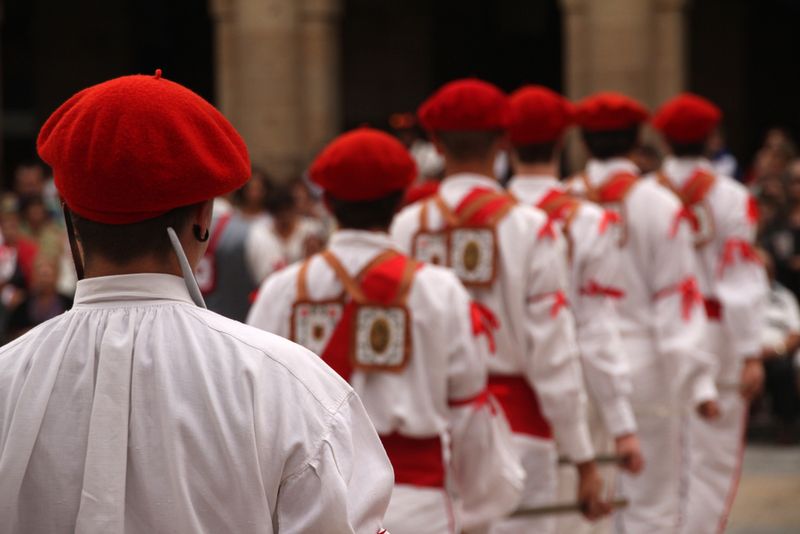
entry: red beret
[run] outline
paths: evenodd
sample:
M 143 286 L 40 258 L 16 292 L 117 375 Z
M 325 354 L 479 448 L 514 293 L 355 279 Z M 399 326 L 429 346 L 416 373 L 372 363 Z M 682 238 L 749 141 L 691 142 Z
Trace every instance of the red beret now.
M 417 177 L 416 166 L 407 149 L 393 136 L 371 128 L 363 127 L 344 134 L 335 139 L 317 156 L 310 169 L 310 179 L 335 198 L 347 201 L 365 201 L 384 197 L 391 193 L 404 190 Z
M 709 136 L 719 123 L 722 117 L 721 110 L 709 100 L 690 93 L 682 93 L 664 104 L 658 111 L 652 121 L 653 126 L 664 134 L 667 139 L 681 143 L 689 143 L 702 142 Z
M 551 142 L 560 139 L 565 130 L 570 126 L 574 118 L 574 107 L 568 100 L 557 93 L 545 87 L 539 86 L 526 86 L 514 92 L 509 98 L 510 110 L 509 134 L 511 142 L 515 145 L 521 145 Z
M 37 143 L 38 153 L 53 169 L 56 187 L 70 210 L 87 219 L 105 224 L 129 224 L 156 217 L 176 208 L 204 201 L 239 188 L 250 177 L 250 164 L 246 146 L 232 126 L 217 110 L 195 93 L 180 85 L 162 78 L 159 69 L 154 76 L 135 75 L 117 78 L 86 89 L 73 96 L 52 114 L 40 131 Z
M 506 128 L 508 123 L 508 105 L 506 96 L 499 88 L 487 82 L 476 79 L 462 79 L 447 83 L 438 90 L 421 105 L 418 111 L 418 116 L 423 127 L 430 131 L 469 131 L 502 130 Z
M 619 93 L 609 92 L 601 92 L 586 98 L 576 105 L 575 122 L 583 129 L 589 131 L 603 131 L 627 129 L 637 125 L 647 120 L 648 113 L 644 106 L 635 100 Z

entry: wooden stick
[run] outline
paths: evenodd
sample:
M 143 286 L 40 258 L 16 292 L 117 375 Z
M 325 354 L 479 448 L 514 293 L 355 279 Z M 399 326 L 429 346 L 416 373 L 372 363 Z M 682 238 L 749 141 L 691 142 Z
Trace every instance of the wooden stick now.
M 614 454 L 598 454 L 594 459 L 596 463 L 601 464 L 620 464 L 622 461 L 622 457 Z M 574 463 L 567 457 L 559 457 L 559 465 L 574 465 Z
M 520 509 L 512 513 L 510 517 L 526 517 L 551 515 L 582 512 L 582 503 L 561 503 L 526 509 Z M 620 498 L 614 500 L 610 503 L 613 509 L 626 508 L 630 502 L 625 498 Z

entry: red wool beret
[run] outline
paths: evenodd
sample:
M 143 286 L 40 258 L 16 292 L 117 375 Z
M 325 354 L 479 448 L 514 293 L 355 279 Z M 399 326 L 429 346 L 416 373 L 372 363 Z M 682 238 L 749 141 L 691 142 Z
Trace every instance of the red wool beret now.
M 537 144 L 556 141 L 561 138 L 564 132 L 573 122 L 575 112 L 574 107 L 568 100 L 557 93 L 545 87 L 539 86 L 526 86 L 517 90 L 509 97 L 510 113 L 509 135 L 511 142 L 515 145 Z
M 586 98 L 576 105 L 575 122 L 583 129 L 589 131 L 607 131 L 627 129 L 646 121 L 648 117 L 648 112 L 643 105 L 631 98 L 616 92 L 601 92 Z
M 70 210 L 87 219 L 105 224 L 129 224 L 156 217 L 176 208 L 204 201 L 239 188 L 250 177 L 250 163 L 245 143 L 231 125 L 213 106 L 185 87 L 162 78 L 159 69 L 154 76 L 135 75 L 114 79 L 86 89 L 73 96 L 52 114 L 40 131 L 37 143 L 38 153 L 52 168 L 57 189 Z
M 470 78 L 453 81 L 446 84 L 439 89 L 419 107 L 418 116 L 423 127 L 430 131 L 485 131 L 506 129 L 508 122 L 508 105 L 506 96 L 499 88 L 485 81 Z
M 664 104 L 658 111 L 652 121 L 654 127 L 662 132 L 667 139 L 680 143 L 692 143 L 701 142 L 708 138 L 719 123 L 722 117 L 721 110 L 714 104 L 708 100 L 697 95 L 689 93 L 682 93 Z
M 347 201 L 366 201 L 384 197 L 391 193 L 403 190 L 414 181 L 417 175 L 416 166 L 407 149 L 394 137 L 381 131 L 366 127 L 362 127 L 343 134 L 331 142 L 317 157 L 312 164 L 310 170 L 310 179 L 335 198 Z

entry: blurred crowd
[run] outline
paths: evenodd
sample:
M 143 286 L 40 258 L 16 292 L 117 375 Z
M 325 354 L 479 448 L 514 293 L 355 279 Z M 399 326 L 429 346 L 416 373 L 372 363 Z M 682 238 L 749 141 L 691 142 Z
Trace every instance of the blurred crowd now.
M 766 393 L 754 407 L 755 415 L 774 424 L 777 442 L 796 442 L 800 401 L 798 379 L 800 368 L 800 307 L 800 159 L 794 139 L 782 128 L 769 129 L 750 166 L 743 168 L 726 148 L 721 132 L 713 137 L 707 154 L 718 173 L 735 177 L 750 188 L 759 214 L 759 251 L 772 279 L 770 305 L 764 330 L 764 356 L 767 375 Z M 198 268 L 197 279 L 210 309 L 243 321 L 260 283 L 272 272 L 322 250 L 335 226 L 322 201 L 320 191 L 304 177 L 288 181 L 279 181 L 257 167 L 246 185 L 228 197 L 217 199 L 208 253 Z M 12 189 L 0 196 L 0 338 L 5 344 L 40 323 L 70 308 L 77 283 L 57 192 L 47 168 L 39 162 L 25 162 L 15 169 Z M 404 143 L 417 163 L 420 179 L 407 193 L 408 203 L 434 192 L 444 171 L 444 163 L 411 114 L 395 114 L 389 120 L 390 129 Z M 641 144 L 632 157 L 645 174 L 660 168 L 663 151 L 655 145 Z M 502 180 L 512 174 L 507 157 L 496 160 L 495 173 Z

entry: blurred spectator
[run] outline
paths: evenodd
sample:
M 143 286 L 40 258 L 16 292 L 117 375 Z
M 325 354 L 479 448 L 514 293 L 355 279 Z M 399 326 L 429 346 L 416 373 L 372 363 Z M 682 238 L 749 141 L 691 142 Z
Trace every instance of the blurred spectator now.
M 324 226 L 319 220 L 303 215 L 298 205 L 296 193 L 297 186 L 295 181 L 288 184 L 273 184 L 267 199 L 267 207 L 272 219 L 272 230 L 279 243 L 282 255 L 289 264 L 304 259 L 323 249 L 326 241 L 326 232 Z
M 327 209 L 324 204 L 322 196 L 322 190 L 310 181 L 305 174 L 302 178 L 294 182 L 293 192 L 299 213 L 305 217 L 317 220 L 321 223 L 325 230 L 325 242 L 336 228 L 336 223 L 335 219 Z
M 54 258 L 58 258 L 62 255 L 64 242 L 63 238 L 64 232 L 60 225 L 56 224 L 48 211 L 42 195 L 20 197 L 19 208 L 21 219 L 21 232 L 27 238 L 38 243 L 39 253 Z
M 655 146 L 650 144 L 643 144 L 636 147 L 631 154 L 631 158 L 638 167 L 643 175 L 654 172 L 660 168 L 662 159 L 661 154 Z
M 408 149 L 417 166 L 418 176 L 419 181 L 439 180 L 443 177 L 444 167 L 444 159 L 438 152 L 433 144 L 426 139 L 417 122 L 416 116 L 412 113 L 396 113 L 390 116 L 389 123 L 394 134 Z
M 761 212 L 762 225 L 760 229 L 760 243 L 768 251 L 774 262 L 778 280 L 787 287 L 796 295 L 800 294 L 800 162 L 795 162 L 788 169 L 785 179 L 785 186 L 780 178 L 770 176 L 761 180 L 758 196 L 761 209 L 767 213 Z M 764 219 L 768 215 L 771 220 Z
M 45 192 L 45 188 L 47 180 L 47 174 L 45 168 L 41 163 L 35 162 L 27 162 L 21 164 L 15 169 L 14 176 L 14 193 L 20 198 L 33 197 L 37 196 L 42 197 Z
M 26 237 L 22 231 L 22 223 L 19 213 L 19 204 L 14 196 L 5 196 L 0 203 L 0 235 L 3 245 L 13 249 L 16 253 L 16 260 L 19 265 L 23 278 L 23 284 L 25 288 L 29 287 L 32 278 L 34 261 L 38 253 L 38 246 L 36 242 Z
M 40 254 L 35 261 L 31 283 L 26 297 L 10 314 L 6 327 L 6 341 L 13 340 L 38 325 L 68 310 L 72 305 L 72 298 L 59 293 L 57 289 L 58 272 L 59 266 L 57 258 Z
M 285 260 L 281 254 L 280 245 L 262 218 L 251 219 L 244 216 L 239 210 L 233 209 L 226 199 L 216 199 L 214 209 L 215 213 L 209 233 L 208 248 L 195 270 L 197 280 L 209 309 L 233 319 L 244 322 L 256 290 L 267 276 L 285 265 Z
M 721 129 L 717 128 L 708 140 L 707 149 L 707 155 L 715 172 L 718 174 L 739 179 L 739 174 L 738 163 L 735 157 L 726 146 L 724 135 Z
M 766 134 L 763 146 L 756 154 L 753 165 L 745 179 L 745 183 L 758 186 L 761 182 L 771 179 L 782 179 L 785 175 L 791 162 L 796 155 L 796 148 L 793 141 L 785 130 L 773 128 Z
M 238 209 L 243 218 L 250 220 L 258 220 L 265 222 L 269 220 L 269 215 L 266 209 L 266 203 L 270 192 L 272 180 L 266 172 L 258 168 L 254 168 L 250 180 L 241 188 L 233 193 L 233 203 Z
M 778 424 L 777 440 L 782 443 L 792 443 L 794 427 L 800 412 L 800 397 L 798 393 L 797 370 L 797 352 L 800 347 L 800 310 L 796 296 L 775 280 L 775 269 L 769 254 L 762 250 L 760 254 L 765 264 L 770 280 L 770 292 L 765 317 L 765 323 L 762 338 L 764 364 L 766 373 L 765 392 L 770 400 L 770 411 Z

